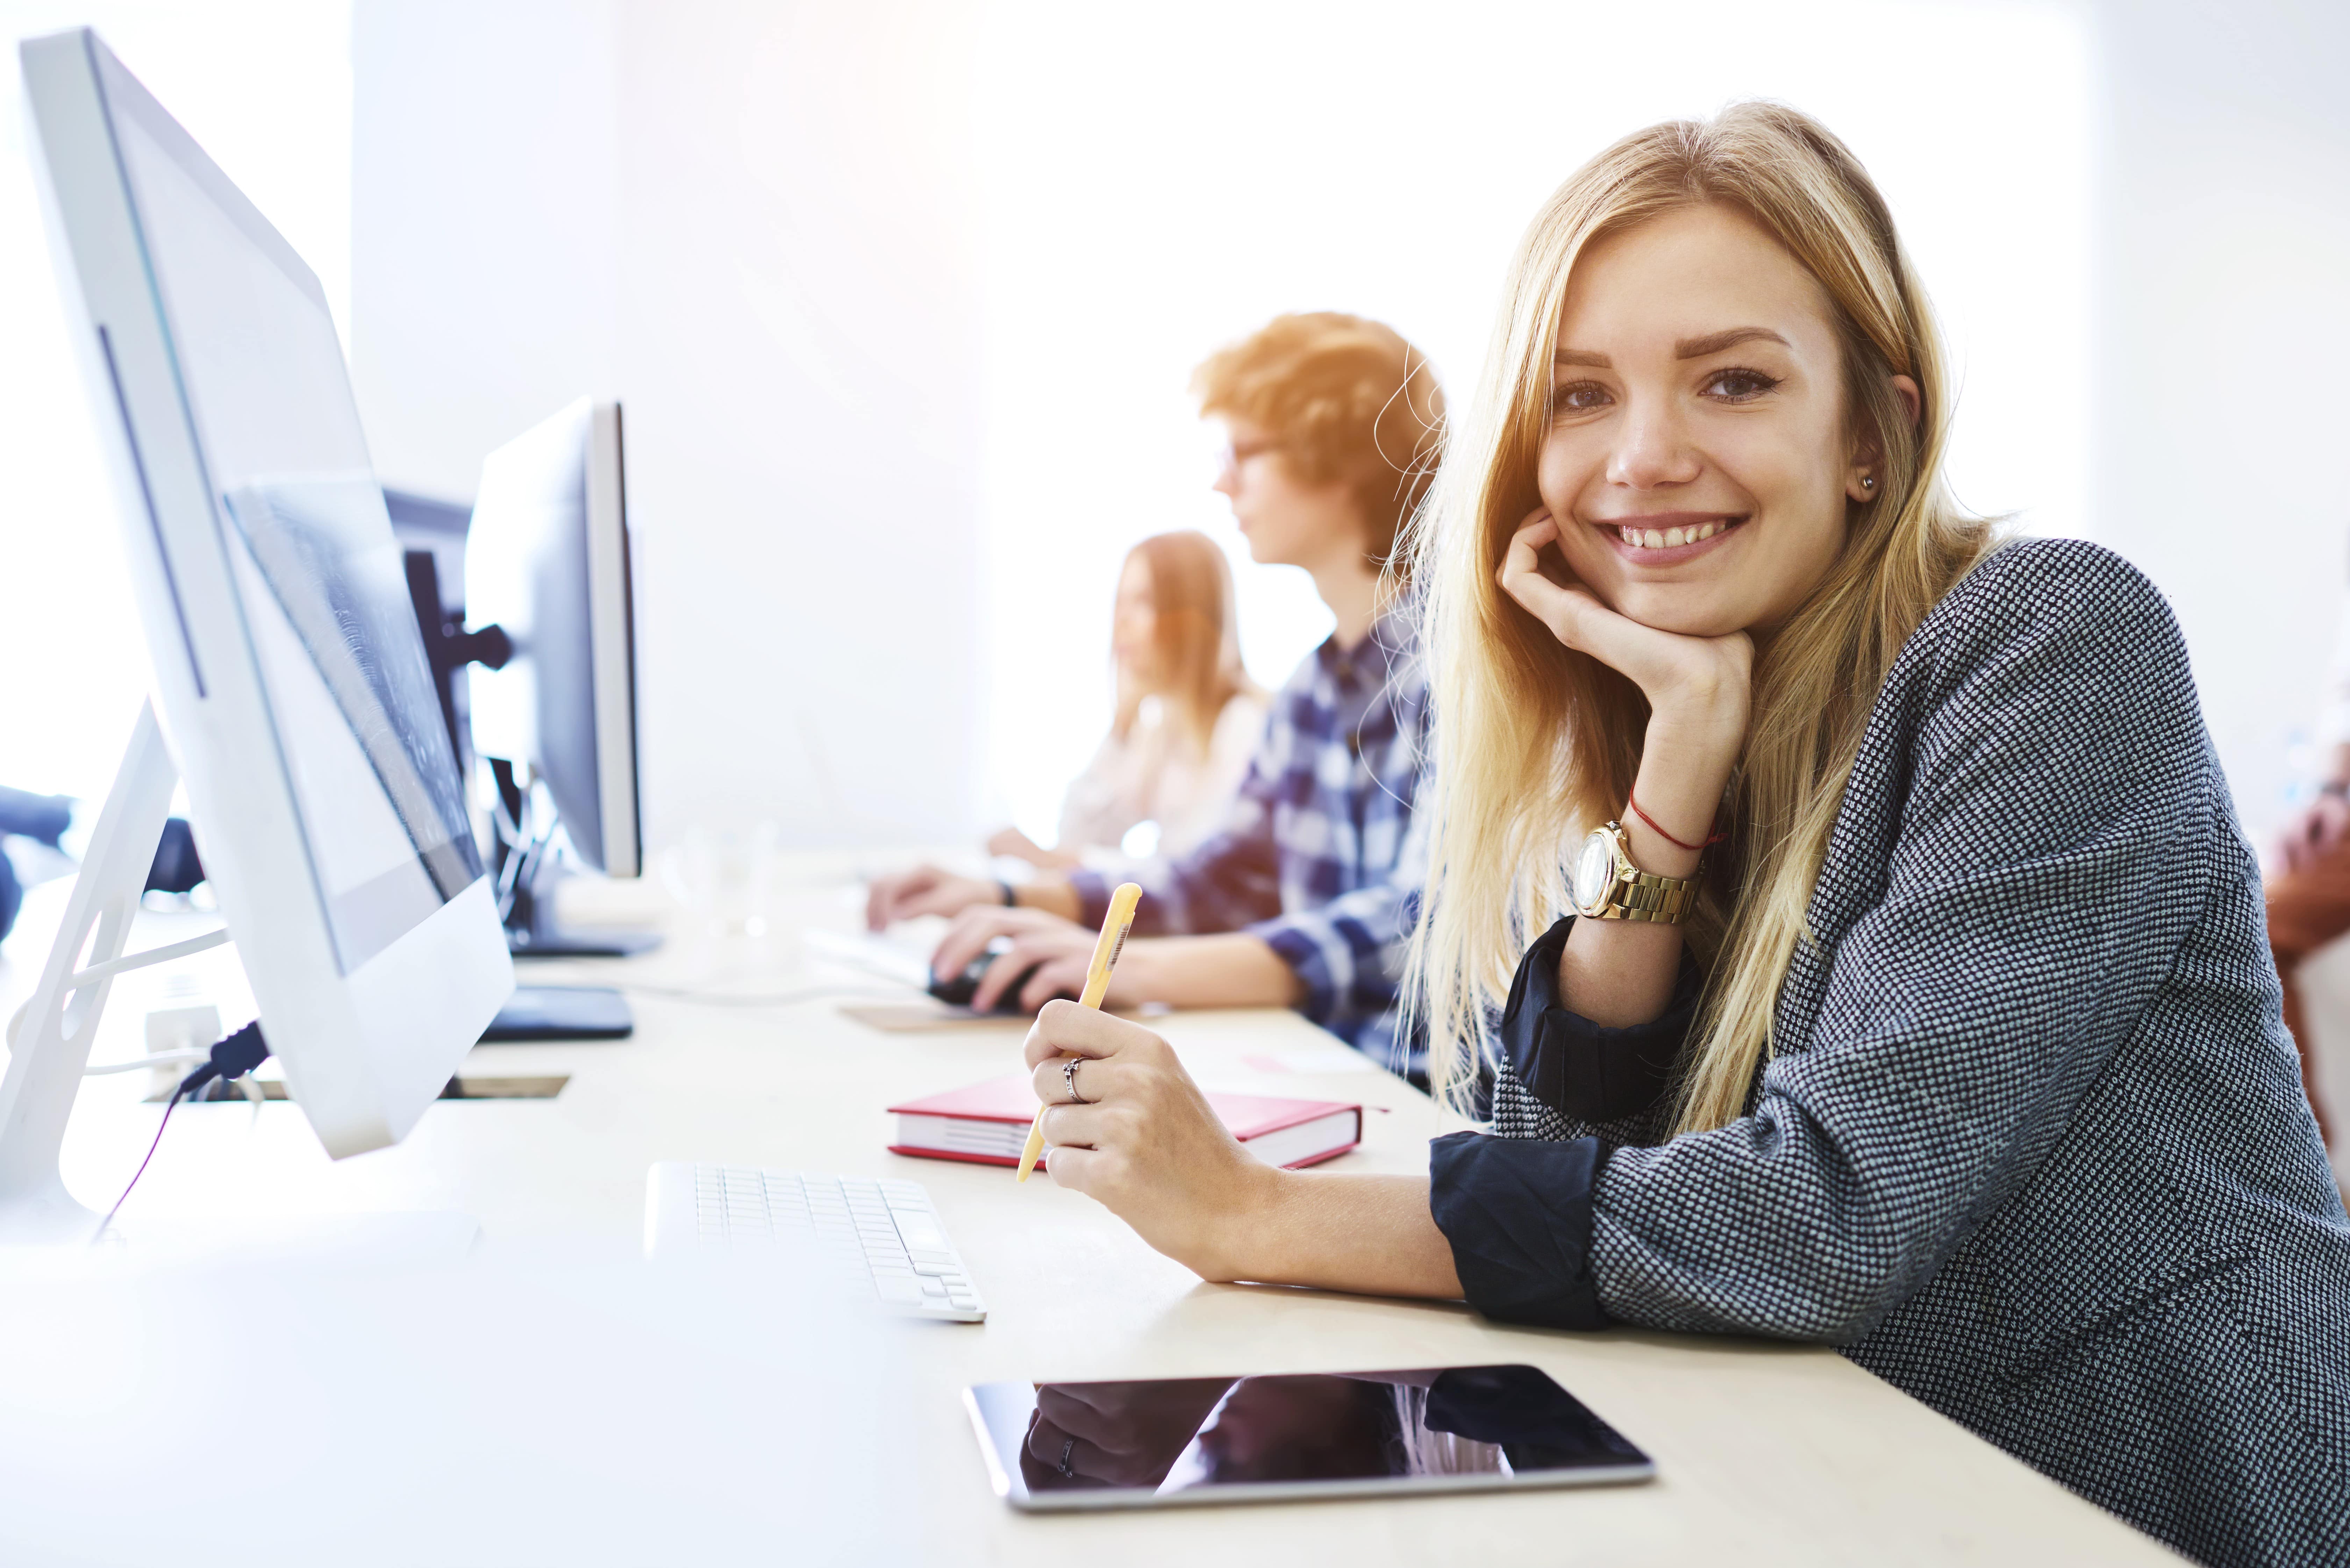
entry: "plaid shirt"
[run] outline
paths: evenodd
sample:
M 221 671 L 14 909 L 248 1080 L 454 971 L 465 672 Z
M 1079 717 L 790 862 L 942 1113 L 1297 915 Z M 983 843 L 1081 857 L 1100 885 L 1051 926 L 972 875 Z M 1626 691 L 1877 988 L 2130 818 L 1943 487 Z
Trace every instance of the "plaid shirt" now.
M 1330 639 L 1306 658 L 1275 697 L 1267 727 L 1223 831 L 1180 859 L 1150 861 L 1129 873 L 1145 892 L 1133 929 L 1136 935 L 1243 931 L 1266 941 L 1304 983 L 1299 1012 L 1392 1069 L 1409 1076 L 1423 1072 L 1425 1054 L 1397 1039 L 1397 1011 L 1404 947 L 1417 916 L 1424 864 L 1422 835 L 1412 831 L 1412 812 L 1429 727 L 1427 690 L 1409 618 L 1390 614 L 1351 650 Z M 1106 916 L 1110 878 L 1081 869 L 1069 877 L 1089 926 Z

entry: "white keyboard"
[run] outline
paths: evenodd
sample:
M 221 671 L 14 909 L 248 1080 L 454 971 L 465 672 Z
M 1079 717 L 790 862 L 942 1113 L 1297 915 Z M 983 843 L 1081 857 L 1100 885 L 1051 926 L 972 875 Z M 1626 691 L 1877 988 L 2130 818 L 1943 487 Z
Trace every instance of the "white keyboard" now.
M 946 1237 L 925 1188 L 915 1182 L 663 1160 L 651 1166 L 648 1180 L 647 1251 L 654 1256 L 713 1248 L 739 1251 L 811 1241 L 837 1272 L 868 1281 L 880 1304 L 894 1313 L 960 1322 L 984 1322 L 986 1312 L 956 1250 Z
M 921 991 L 932 982 L 928 957 L 889 938 L 863 932 L 843 932 L 811 928 L 801 932 L 804 947 L 818 957 Z

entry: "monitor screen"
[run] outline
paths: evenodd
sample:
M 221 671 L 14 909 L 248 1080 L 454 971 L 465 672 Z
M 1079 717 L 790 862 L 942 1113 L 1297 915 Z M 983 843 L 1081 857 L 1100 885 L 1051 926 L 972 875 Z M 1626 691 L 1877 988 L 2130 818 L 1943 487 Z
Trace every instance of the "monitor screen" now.
M 462 784 L 409 597 L 401 558 L 371 468 L 332 318 L 315 280 L 278 237 L 240 204 L 214 197 L 217 179 L 174 124 L 147 125 L 138 111 L 115 115 L 120 152 L 135 194 L 149 267 L 169 320 L 176 370 L 197 431 L 242 612 L 338 961 L 347 974 L 394 942 L 482 875 Z

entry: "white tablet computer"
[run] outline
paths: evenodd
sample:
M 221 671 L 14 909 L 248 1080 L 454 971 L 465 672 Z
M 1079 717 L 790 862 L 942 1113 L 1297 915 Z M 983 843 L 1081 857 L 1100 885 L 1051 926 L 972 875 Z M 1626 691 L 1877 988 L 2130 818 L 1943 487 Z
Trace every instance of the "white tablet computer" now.
M 1633 1482 L 1653 1479 L 1655 1467 L 1646 1455 L 1536 1367 L 1484 1366 L 1351 1373 L 1059 1384 L 995 1383 L 966 1388 L 964 1397 L 998 1494 L 1022 1511 L 1063 1511 Z

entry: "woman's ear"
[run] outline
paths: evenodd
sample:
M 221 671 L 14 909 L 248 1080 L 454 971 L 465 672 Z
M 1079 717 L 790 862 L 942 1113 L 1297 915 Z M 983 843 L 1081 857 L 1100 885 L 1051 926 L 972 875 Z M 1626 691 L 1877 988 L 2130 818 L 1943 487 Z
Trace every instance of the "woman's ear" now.
M 1856 458 L 1846 482 L 1848 499 L 1865 504 L 1876 499 L 1879 492 L 1880 479 L 1876 472 L 1881 462 L 1880 450 L 1873 441 Z M 1898 374 L 1890 378 L 1891 386 L 1902 401 L 1913 429 L 1920 422 L 1922 412 L 1922 396 L 1917 382 L 1909 376 Z

